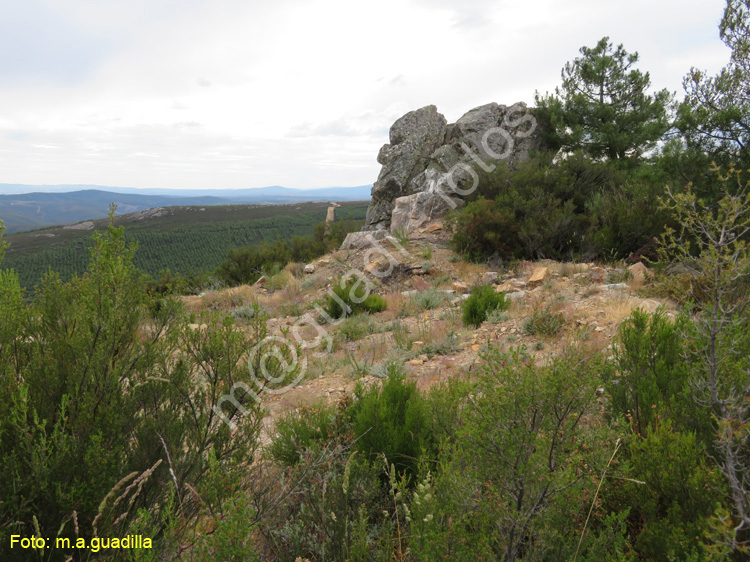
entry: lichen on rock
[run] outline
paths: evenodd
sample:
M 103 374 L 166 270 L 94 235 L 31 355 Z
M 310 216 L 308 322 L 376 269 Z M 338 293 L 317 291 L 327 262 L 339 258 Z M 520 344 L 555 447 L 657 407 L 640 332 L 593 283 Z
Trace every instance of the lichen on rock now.
M 390 129 L 389 143 L 383 146 L 378 155 L 378 162 L 383 166 L 372 189 L 372 200 L 368 209 L 364 231 L 384 230 L 409 232 L 436 218 L 442 217 L 452 209 L 463 206 L 465 197 L 475 190 L 481 170 L 490 171 L 502 161 L 512 168 L 529 157 L 529 152 L 542 147 L 542 136 L 532 110 L 521 103 L 508 106 L 491 103 L 470 110 L 454 124 L 449 124 L 433 104 L 408 113 L 396 121 Z

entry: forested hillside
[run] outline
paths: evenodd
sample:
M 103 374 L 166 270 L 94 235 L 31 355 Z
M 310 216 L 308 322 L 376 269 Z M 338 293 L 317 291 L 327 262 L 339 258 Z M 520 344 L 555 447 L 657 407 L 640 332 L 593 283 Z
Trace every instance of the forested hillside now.
M 178 274 L 212 272 L 221 264 L 230 249 L 256 244 L 262 241 L 287 240 L 296 235 L 311 235 L 315 224 L 325 220 L 328 203 L 298 203 L 283 205 L 239 205 L 196 207 L 171 207 L 116 217 L 116 224 L 126 226 L 126 239 L 138 245 L 133 265 L 153 276 L 166 269 Z M 50 268 L 66 280 L 86 270 L 92 245 L 91 230 L 105 230 L 108 220 L 92 221 L 82 229 L 61 227 L 11 235 L 5 239 L 10 245 L 6 255 L 5 266 L 17 271 L 22 286 L 29 288 L 35 285 Z M 364 220 L 367 203 L 344 203 L 335 211 L 340 219 Z
M 228 190 L 224 189 L 205 190 L 154 189 L 118 188 L 114 187 L 69 185 L 57 186 L 0 184 L 0 218 L 4 223 L 8 234 L 86 220 L 105 219 L 111 202 L 118 206 L 116 214 L 123 215 L 160 206 L 200 206 L 242 204 L 251 205 L 286 204 L 315 201 L 350 201 L 365 200 L 369 198 L 369 186 L 345 188 L 327 188 L 303 190 L 279 187 Z

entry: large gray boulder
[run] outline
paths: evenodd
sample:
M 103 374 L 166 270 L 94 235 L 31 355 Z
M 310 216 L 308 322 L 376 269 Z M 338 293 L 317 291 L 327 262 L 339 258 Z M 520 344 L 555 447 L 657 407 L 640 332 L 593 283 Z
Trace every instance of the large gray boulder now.
M 413 177 L 425 169 L 433 152 L 443 144 L 447 122 L 444 116 L 438 113 L 434 104 L 408 113 L 396 121 L 391 128 L 389 137 L 390 143 L 382 146 L 377 159 L 382 166 L 380 173 L 372 189 L 372 201 L 368 209 L 366 221 L 367 230 L 387 229 L 390 225 L 390 216 L 396 198 L 414 193 L 412 183 Z
M 392 232 L 398 232 L 409 233 L 421 227 L 433 219 L 444 216 L 452 209 L 464 207 L 464 202 L 461 198 L 450 195 L 446 192 L 430 191 L 424 191 L 411 195 L 397 198 L 394 203 L 390 226 Z
M 375 245 L 386 238 L 390 233 L 384 229 L 372 232 L 361 231 L 359 232 L 349 232 L 342 243 L 341 249 L 352 249 L 356 250 L 368 248 Z
M 378 162 L 383 166 L 372 189 L 372 200 L 368 208 L 364 231 L 399 230 L 407 232 L 464 204 L 463 199 L 476 189 L 479 174 L 495 167 L 502 162 L 512 168 L 529 157 L 529 152 L 542 147 L 541 135 L 532 111 L 521 103 L 509 107 L 492 103 L 468 111 L 454 124 L 448 125 L 446 120 L 434 106 L 428 106 L 408 113 L 396 121 L 390 129 L 389 143 L 383 146 L 378 155 Z

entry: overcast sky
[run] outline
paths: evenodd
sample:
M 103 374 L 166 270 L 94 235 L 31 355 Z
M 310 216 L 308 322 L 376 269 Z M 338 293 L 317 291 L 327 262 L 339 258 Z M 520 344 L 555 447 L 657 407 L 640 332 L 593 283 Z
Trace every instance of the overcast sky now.
M 298 188 L 369 184 L 376 179 L 379 167 L 375 159 L 393 121 L 410 110 L 434 103 L 451 123 L 471 108 L 493 101 L 508 105 L 520 100 L 532 104 L 535 90 L 550 91 L 559 84 L 562 65 L 576 57 L 581 46 L 592 46 L 604 35 L 640 54 L 640 69 L 650 72 L 654 88 L 667 88 L 682 96 L 681 80 L 692 65 L 715 73 L 730 55 L 717 34 L 725 0 L 381 0 L 375 1 L 327 0 L 0 0 L 0 183 L 55 184 L 67 183 L 166 188 L 237 188 L 279 185 Z

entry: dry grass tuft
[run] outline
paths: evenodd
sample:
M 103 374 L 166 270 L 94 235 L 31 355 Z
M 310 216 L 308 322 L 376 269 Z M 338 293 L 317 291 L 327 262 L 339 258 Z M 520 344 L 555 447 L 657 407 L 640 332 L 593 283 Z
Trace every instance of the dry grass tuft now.
M 467 283 L 471 284 L 480 281 L 483 274 L 489 269 L 484 265 L 476 264 L 462 260 L 453 263 L 450 269 L 454 276 Z
M 256 298 L 256 292 L 255 288 L 249 285 L 242 285 L 242 286 L 214 291 L 207 292 L 199 296 L 188 296 L 182 297 L 183 302 L 188 312 L 200 313 L 209 310 L 225 310 L 237 307 L 252 301 Z
M 618 294 L 611 298 L 605 299 L 598 310 L 604 312 L 599 314 L 599 322 L 603 324 L 612 325 L 618 325 L 624 320 L 632 314 L 633 309 L 637 307 L 640 303 L 640 299 L 632 298 L 624 294 Z
M 410 304 L 410 300 L 402 295 L 400 291 L 393 291 L 382 296 L 386 303 L 386 310 L 377 314 L 376 317 L 378 321 L 388 322 L 401 317 L 407 312 Z
M 290 262 L 284 267 L 283 271 L 284 271 L 290 274 L 294 277 L 300 279 L 304 277 L 304 270 L 305 264 L 298 262 Z
M 276 291 L 288 288 L 299 290 L 300 286 L 300 282 L 291 272 L 284 269 L 278 273 L 267 278 L 266 288 L 270 291 Z
M 586 272 L 588 269 L 588 265 L 565 262 L 560 264 L 556 268 L 552 268 L 552 270 L 557 272 L 563 277 L 572 277 L 576 274 Z

